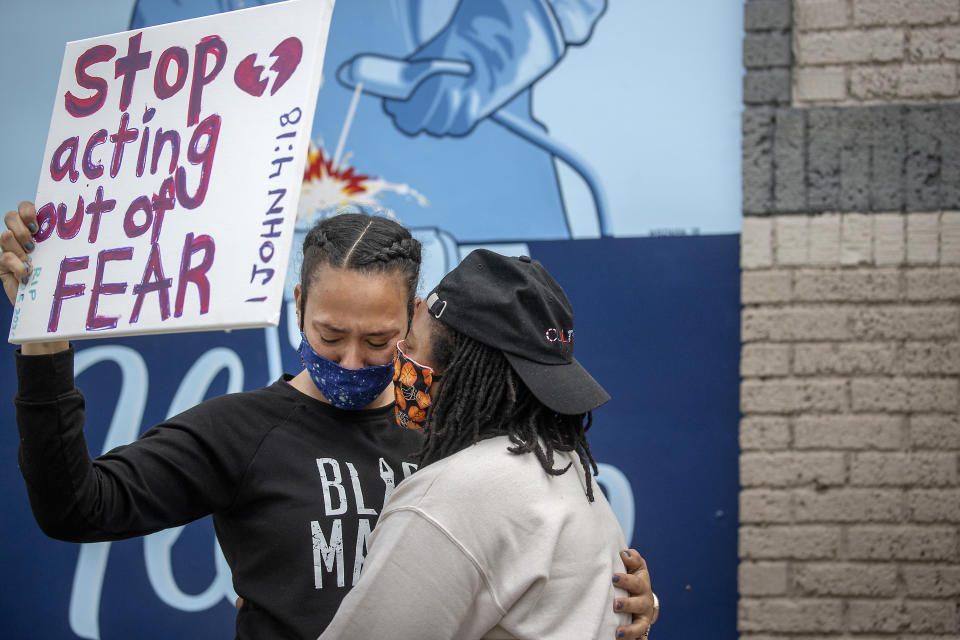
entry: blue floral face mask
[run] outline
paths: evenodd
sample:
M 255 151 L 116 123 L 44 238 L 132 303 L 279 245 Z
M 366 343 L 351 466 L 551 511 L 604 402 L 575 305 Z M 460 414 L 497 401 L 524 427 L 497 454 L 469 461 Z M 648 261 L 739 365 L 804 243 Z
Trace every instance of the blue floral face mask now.
M 390 362 L 386 364 L 358 369 L 348 369 L 319 355 L 312 348 L 302 331 L 299 351 L 303 362 L 313 382 L 327 400 L 335 407 L 346 410 L 359 410 L 373 402 L 392 381 L 394 373 L 394 363 Z

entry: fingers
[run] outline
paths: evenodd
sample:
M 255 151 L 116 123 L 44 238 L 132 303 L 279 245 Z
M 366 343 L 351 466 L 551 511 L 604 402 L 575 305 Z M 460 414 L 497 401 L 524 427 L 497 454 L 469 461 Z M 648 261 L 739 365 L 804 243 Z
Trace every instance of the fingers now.
M 0 255 L 0 279 L 2 282 L 4 291 L 10 303 L 14 304 L 17 294 L 18 288 L 21 283 L 25 284 L 29 281 L 30 265 L 22 260 L 13 252 L 4 251 Z M 4 238 L 0 234 L 0 243 Z
M 22 221 L 28 228 L 31 234 L 35 233 L 39 230 L 38 223 L 37 213 L 33 203 L 28 201 L 23 201 L 18 206 L 18 214 Z
M 628 597 L 619 597 L 614 599 L 614 611 L 618 613 L 628 613 L 633 615 L 635 622 L 638 617 L 643 617 L 652 623 L 654 616 L 654 600 L 651 592 L 648 589 L 643 595 L 632 595 Z M 615 574 L 614 579 L 615 586 L 621 586 L 624 582 L 624 574 Z
M 628 572 L 632 572 L 638 569 L 647 570 L 647 566 L 643 557 L 634 549 L 628 549 L 630 550 L 620 552 L 621 558 Z
M 25 253 L 30 252 L 34 249 L 34 245 L 33 235 L 38 230 L 37 215 L 33 204 L 25 201 L 20 203 L 17 211 L 11 211 L 6 214 L 5 219 L 5 223 L 8 231 L 10 231 Z
M 29 280 L 29 274 L 32 268 L 29 258 L 23 248 L 17 241 L 12 232 L 8 230 L 0 234 L 0 247 L 2 251 L 0 255 L 0 274 L 3 278 L 5 289 L 11 288 L 15 291 L 19 283 L 26 284 Z
M 653 610 L 653 600 L 650 579 L 644 559 L 634 550 L 622 551 L 620 555 L 626 569 L 631 573 L 615 573 L 613 580 L 616 586 L 625 590 L 635 598 L 629 598 L 631 607 L 639 607 L 629 612 L 634 613 L 650 614 Z
M 628 588 L 632 595 L 644 595 L 648 590 L 653 601 L 653 612 L 650 618 L 650 625 L 654 624 L 657 620 L 659 615 L 659 604 L 657 597 L 652 588 L 651 576 L 645 560 L 635 549 L 631 549 L 621 553 L 625 566 L 633 575 L 642 580 L 645 585 L 644 591 L 635 590 Z
M 5 216 L 6 230 L 0 234 L 0 247 L 4 254 L 10 253 L 13 257 L 17 258 L 22 265 L 30 262 L 28 254 L 35 249 L 33 234 L 38 229 L 36 212 L 32 202 L 21 202 L 17 211 L 9 211 Z M 17 273 L 19 281 L 25 274 L 21 273 L 22 269 L 15 265 L 11 257 L 7 257 L 5 266 L 8 272 Z
M 617 628 L 615 637 L 619 640 L 629 640 L 646 639 L 650 629 L 650 624 L 645 621 L 641 622 L 636 622 L 627 626 L 622 626 Z
M 613 604 L 615 612 L 632 614 L 633 618 L 630 625 L 619 627 L 615 637 L 627 639 L 645 638 L 654 620 L 656 615 L 648 570 L 646 563 L 642 556 L 634 549 L 621 552 L 620 556 L 628 573 L 614 573 L 613 580 L 616 587 L 625 589 L 630 595 L 629 597 L 615 598 Z
M 0 233 L 0 277 L 3 281 L 4 291 L 12 304 L 15 300 L 18 284 L 29 282 L 29 274 L 32 268 L 28 254 L 34 250 L 33 232 L 38 229 L 36 212 L 32 202 L 21 202 L 17 210 L 8 212 L 5 216 L 5 224 L 7 229 Z
M 616 637 L 626 639 L 645 638 L 653 622 L 653 612 L 654 612 L 652 595 L 645 596 L 636 596 L 625 598 L 615 598 L 613 602 L 614 612 L 619 613 L 629 613 L 633 615 L 631 624 L 617 628 Z
M 244 601 L 243 597 L 238 596 L 236 599 L 235 604 L 236 609 L 239 610 L 243 607 Z
M 3 255 L 15 260 L 21 264 L 29 262 L 29 259 L 26 248 L 19 242 L 13 232 L 8 229 L 0 233 L 0 249 L 2 249 Z
M 3 248 L 3 252 L 0 255 L 0 275 L 6 277 L 11 275 L 19 282 L 27 283 L 32 266 L 27 256 L 21 251 L 8 250 L 7 245 L 12 244 L 6 231 L 0 237 L 0 244 Z

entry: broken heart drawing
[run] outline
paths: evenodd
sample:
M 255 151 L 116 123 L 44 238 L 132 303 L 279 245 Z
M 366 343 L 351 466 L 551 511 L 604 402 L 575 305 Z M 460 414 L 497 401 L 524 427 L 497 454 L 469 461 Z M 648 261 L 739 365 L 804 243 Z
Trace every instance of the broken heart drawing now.
M 301 61 L 303 52 L 303 45 L 297 37 L 289 37 L 278 44 L 269 55 L 276 60 L 269 69 L 277 73 L 270 91 L 272 97 L 291 77 Z M 262 96 L 269 83 L 269 78 L 264 76 L 264 66 L 256 64 L 257 60 L 257 53 L 251 53 L 240 61 L 235 71 L 234 76 L 235 84 L 242 90 L 256 97 Z

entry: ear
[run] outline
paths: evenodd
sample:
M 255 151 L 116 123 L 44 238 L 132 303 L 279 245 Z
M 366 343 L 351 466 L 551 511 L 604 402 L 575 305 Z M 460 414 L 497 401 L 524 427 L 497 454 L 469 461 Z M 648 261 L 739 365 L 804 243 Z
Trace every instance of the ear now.
M 301 320 L 301 303 L 300 305 L 301 297 L 301 285 L 297 284 L 294 289 L 295 305 L 296 309 L 297 321 L 297 326 L 299 327 L 303 326 Z
M 412 327 L 413 321 L 420 309 L 424 301 L 418 296 L 414 296 L 413 303 L 414 301 L 412 316 L 409 318 L 406 331 L 404 335 L 404 339 L 409 336 Z

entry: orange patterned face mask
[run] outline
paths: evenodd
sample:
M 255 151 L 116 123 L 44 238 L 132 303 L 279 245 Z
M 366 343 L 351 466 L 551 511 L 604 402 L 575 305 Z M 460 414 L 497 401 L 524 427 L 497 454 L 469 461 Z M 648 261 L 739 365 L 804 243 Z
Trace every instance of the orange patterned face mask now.
M 432 368 L 420 364 L 406 356 L 402 348 L 404 341 L 400 341 L 397 346 L 398 354 L 394 364 L 395 415 L 398 424 L 404 428 L 422 430 L 427 416 L 427 411 L 431 403 L 430 387 L 434 379 L 440 376 L 435 376 Z

